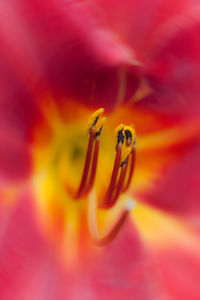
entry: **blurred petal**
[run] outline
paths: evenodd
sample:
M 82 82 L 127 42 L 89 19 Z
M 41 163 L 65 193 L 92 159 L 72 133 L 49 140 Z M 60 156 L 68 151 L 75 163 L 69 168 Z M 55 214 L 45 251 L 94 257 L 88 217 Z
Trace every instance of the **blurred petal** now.
M 65 265 L 60 256 L 59 249 L 51 244 L 48 240 L 44 239 L 42 232 L 38 225 L 35 213 L 35 207 L 29 192 L 25 192 L 18 200 L 12 209 L 1 204 L 1 228 L 0 242 L 1 246 L 0 257 L 1 274 L 0 279 L 0 285 L 1 299 L 12 300 L 17 298 L 24 299 L 56 299 L 70 299 L 79 300 L 81 295 L 82 299 L 120 299 L 124 296 L 128 299 L 155 299 L 156 289 L 148 274 L 151 270 L 147 255 L 141 246 L 140 241 L 134 228 L 128 223 L 117 239 L 112 244 L 105 248 L 100 249 L 90 244 L 89 249 L 80 248 L 80 252 L 74 266 Z
M 175 161 L 173 165 L 166 166 L 161 174 L 160 178 L 154 181 L 152 189 L 143 193 L 142 198 L 146 201 L 152 205 L 155 205 L 165 210 L 168 210 L 175 213 L 180 213 L 185 215 L 198 216 L 200 212 L 199 197 L 199 193 L 200 161 L 199 157 L 200 149 L 200 145 L 199 140 L 195 140 L 187 145 L 183 146 L 183 153 L 179 152 L 179 158 Z
M 189 250 L 186 248 L 175 247 L 177 248 L 168 249 L 163 251 L 155 251 L 152 256 L 155 263 L 159 265 L 159 269 L 157 273 L 157 279 L 165 292 L 169 299 L 184 300 L 190 299 L 193 300 L 199 300 L 199 285 L 200 267 L 200 263 L 199 248 L 194 251 Z
M 139 231 L 142 239 L 149 251 L 149 258 L 154 266 L 154 277 L 161 292 L 160 297 L 165 299 L 192 299 L 194 300 L 199 299 L 199 292 L 200 294 L 198 279 L 200 275 L 200 244 L 199 235 L 191 224 L 188 223 L 177 217 L 173 217 L 169 214 L 160 210 L 139 203 L 132 215 L 134 223 Z
M 90 104 L 91 105 L 98 105 L 99 101 L 107 107 L 111 107 L 116 103 L 119 88 L 121 84 L 120 79 L 120 68 L 128 63 L 130 59 L 134 59 L 134 55 L 131 50 L 116 39 L 114 33 L 102 23 L 102 18 L 98 16 L 98 7 L 94 4 L 89 5 L 85 2 L 81 1 L 40 1 L 29 2 L 21 0 L 14 2 L 14 10 L 13 7 L 13 2 L 7 1 L 2 3 L 3 12 L 1 21 L 2 31 L 0 36 L 4 50 L 8 51 L 8 55 L 13 65 L 9 65 L 10 68 L 15 69 L 17 68 L 24 81 L 24 85 L 33 89 L 34 95 L 40 92 L 38 89 L 38 84 L 44 88 L 49 90 L 57 95 L 65 95 L 65 97 L 75 98 Z M 133 81 L 129 88 L 133 92 L 138 83 L 136 77 L 136 82 Z M 132 70 L 129 76 L 132 77 Z M 13 21 L 8 23 L 8 19 Z M 6 87 L 8 90 L 8 82 Z
M 152 0 L 150 3 L 148 0 L 136 1 L 128 0 L 122 1 L 124 0 L 115 1 L 97 0 L 101 8 L 104 15 L 105 20 L 114 31 L 118 33 L 120 39 L 131 46 L 135 51 L 138 57 L 143 60 L 148 53 L 148 48 L 155 36 L 157 30 L 166 22 L 170 19 L 174 17 L 189 9 L 197 3 L 197 1 L 185 0 L 179 0 L 175 2 L 171 0 L 166 0 L 160 1 Z
M 31 173 L 32 168 L 32 164 L 33 162 L 31 153 L 26 144 L 18 140 L 14 139 L 15 138 L 10 139 L 8 131 L 4 132 L 0 132 L 0 173 L 1 183 L 5 181 L 16 181 L 27 180 Z
M 198 99 L 199 89 L 200 64 L 199 33 L 200 24 L 199 20 L 200 12 L 200 7 L 197 6 L 171 19 L 159 29 L 149 49 L 147 63 L 147 76 L 154 90 L 153 94 L 142 100 L 138 105 L 152 111 L 170 116 L 172 118 L 185 118 L 192 118 L 199 115 L 200 107 Z

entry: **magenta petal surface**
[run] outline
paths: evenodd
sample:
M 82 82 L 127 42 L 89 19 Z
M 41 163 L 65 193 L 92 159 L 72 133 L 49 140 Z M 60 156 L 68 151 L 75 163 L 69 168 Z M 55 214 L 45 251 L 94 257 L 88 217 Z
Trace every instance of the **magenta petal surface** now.
M 133 297 L 137 300 L 142 299 L 154 299 L 158 291 L 154 285 L 153 270 L 151 263 L 148 259 L 148 255 L 141 244 L 138 236 L 132 225 L 128 223 L 117 239 L 110 245 L 103 249 L 98 249 L 91 244 L 93 256 L 88 252 L 83 251 L 74 267 L 64 265 L 59 257 L 58 249 L 54 246 L 44 237 L 40 227 L 38 225 L 34 202 L 28 190 L 24 195 L 20 197 L 11 211 L 6 211 L 2 202 L 0 218 L 1 222 L 0 248 L 0 291 L 2 300 L 28 299 L 32 300 L 41 299 L 72 299 L 77 300 L 81 298 L 85 300 L 91 299 L 120 299 L 124 297 L 129 300 Z M 151 279 L 149 274 L 152 274 Z
M 200 159 L 199 155 L 200 151 L 200 144 L 198 140 L 194 140 L 184 145 L 179 150 L 179 156 L 174 164 L 165 168 L 159 179 L 155 180 L 154 184 L 154 188 L 147 192 L 143 194 L 142 198 L 150 204 L 171 212 L 178 214 L 195 217 L 199 216 L 200 211 L 199 194 L 200 163 Z

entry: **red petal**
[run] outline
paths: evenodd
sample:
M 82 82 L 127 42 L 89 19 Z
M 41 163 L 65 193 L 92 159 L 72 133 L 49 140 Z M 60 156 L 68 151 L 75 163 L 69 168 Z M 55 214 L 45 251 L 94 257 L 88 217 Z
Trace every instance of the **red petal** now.
M 200 145 L 199 140 L 191 141 L 187 144 L 182 145 L 178 152 L 179 154 L 175 162 L 167 167 L 165 167 L 160 175 L 160 178 L 156 180 L 153 184 L 153 189 L 149 191 L 144 192 L 142 197 L 150 204 L 166 210 L 173 211 L 171 212 L 194 216 L 199 216 L 200 212 L 200 205 L 199 201 L 200 187 L 199 183 L 200 173 Z
M 18 180 L 28 179 L 29 175 L 31 174 L 32 166 L 31 152 L 26 144 L 13 139 L 9 139 L 9 137 L 0 133 L 0 175 L 1 181 L 8 180 L 16 180 L 20 181 Z M 8 131 L 5 133 L 9 135 Z
M 152 97 L 148 97 L 139 103 L 140 106 L 143 106 L 154 111 L 172 115 L 181 116 L 185 118 L 198 116 L 200 112 L 200 107 L 198 97 L 200 91 L 199 87 L 200 67 L 200 41 L 199 36 L 200 24 L 199 20 L 200 12 L 200 7 L 195 7 L 172 19 L 161 27 L 155 36 L 154 41 L 148 51 L 148 57 L 147 64 L 149 80 L 155 90 L 155 92 Z
M 187 10 L 191 7 L 195 5 L 196 1 L 186 0 L 179 0 L 175 2 L 172 0 L 164 0 L 160 1 L 152 0 L 151 1 L 145 0 L 140 1 L 126 0 L 120 0 L 116 2 L 115 0 L 105 1 L 107 0 L 96 0 L 98 1 L 102 10 L 105 15 L 105 19 L 107 22 L 124 42 L 131 45 L 134 50 L 137 54 L 137 57 L 144 59 L 147 53 L 147 48 L 151 42 L 155 35 L 158 28 L 162 26 L 163 23 Z
M 1 95 L 0 104 L 0 131 L 4 133 L 7 132 L 7 135 L 12 136 L 16 139 L 20 139 L 22 141 L 30 141 L 32 130 L 35 124 L 41 117 L 41 115 L 38 106 L 35 101 L 34 96 L 37 98 L 37 93 L 33 94 L 33 88 L 34 87 L 30 88 L 29 83 L 24 76 L 23 78 L 18 70 L 16 70 L 16 66 L 13 66 L 11 57 L 5 53 L 3 46 L 0 50 L 0 91 Z
M 107 27 L 103 25 L 102 18 L 98 16 L 98 8 L 95 4 L 91 5 L 77 1 L 68 1 L 64 3 L 53 0 L 49 1 L 45 0 L 41 1 L 28 1 L 18 0 L 15 4 L 15 10 L 9 1 L 3 5 L 4 16 L 1 20 L 3 32 L 0 36 L 1 42 L 6 50 L 9 58 L 13 65 L 6 66 L 17 70 L 25 85 L 30 87 L 38 92 L 38 82 L 43 85 L 52 92 L 81 100 L 94 105 L 100 102 L 108 107 L 113 105 L 117 99 L 117 95 L 120 84 L 120 67 L 128 63 L 133 56 L 130 49 L 129 49 L 116 39 L 114 35 Z M 134 92 L 137 81 L 128 87 Z

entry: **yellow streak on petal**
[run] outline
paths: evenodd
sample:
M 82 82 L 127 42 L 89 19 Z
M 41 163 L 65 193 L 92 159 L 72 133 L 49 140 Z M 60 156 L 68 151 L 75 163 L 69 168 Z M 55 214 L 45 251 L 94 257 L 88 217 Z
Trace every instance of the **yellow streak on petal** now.
M 64 260 L 68 266 L 72 265 L 71 266 L 75 263 L 78 253 L 79 248 L 80 228 L 80 217 L 79 215 L 75 209 L 71 209 L 70 211 L 66 213 L 64 228 L 63 237 L 62 253 L 63 253 Z
M 188 123 L 181 124 L 174 127 L 168 128 L 164 130 L 162 130 L 143 136 L 140 137 L 139 142 L 137 145 L 138 150 L 144 150 L 148 148 L 149 149 L 147 150 L 164 148 L 168 146 L 180 144 L 180 143 L 192 138 L 193 138 L 199 135 L 200 125 L 200 124 L 199 120 L 193 120 L 192 122 Z
M 138 229 L 143 240 L 149 247 L 164 248 L 179 245 L 189 249 L 194 249 L 200 246 L 200 242 L 194 234 L 189 226 L 180 219 L 178 217 L 174 217 L 163 212 L 143 204 L 138 204 L 133 212 L 131 216 L 133 221 Z
M 142 78 L 140 82 L 140 84 L 137 90 L 134 94 L 129 101 L 130 103 L 130 101 L 137 102 L 149 95 L 153 92 L 153 90 L 150 86 L 145 78 Z
M 115 105 L 117 107 L 122 104 L 125 98 L 126 91 L 127 85 L 127 71 L 125 67 L 121 67 L 118 74 L 119 82 L 117 94 L 117 97 Z

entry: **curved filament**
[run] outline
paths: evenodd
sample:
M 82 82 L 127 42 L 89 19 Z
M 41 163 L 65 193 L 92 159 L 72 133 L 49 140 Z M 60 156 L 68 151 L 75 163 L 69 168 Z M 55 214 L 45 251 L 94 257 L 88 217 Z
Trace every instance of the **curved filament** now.
M 94 189 L 90 194 L 88 198 L 88 225 L 91 237 L 94 243 L 98 246 L 104 246 L 112 241 L 116 236 L 120 230 L 124 223 L 127 218 L 129 212 L 132 208 L 132 203 L 131 205 L 127 205 L 127 207 L 122 210 L 121 214 L 112 225 L 110 229 L 106 233 L 102 235 L 99 233 L 97 217 L 97 200 L 95 192 L 94 193 Z

